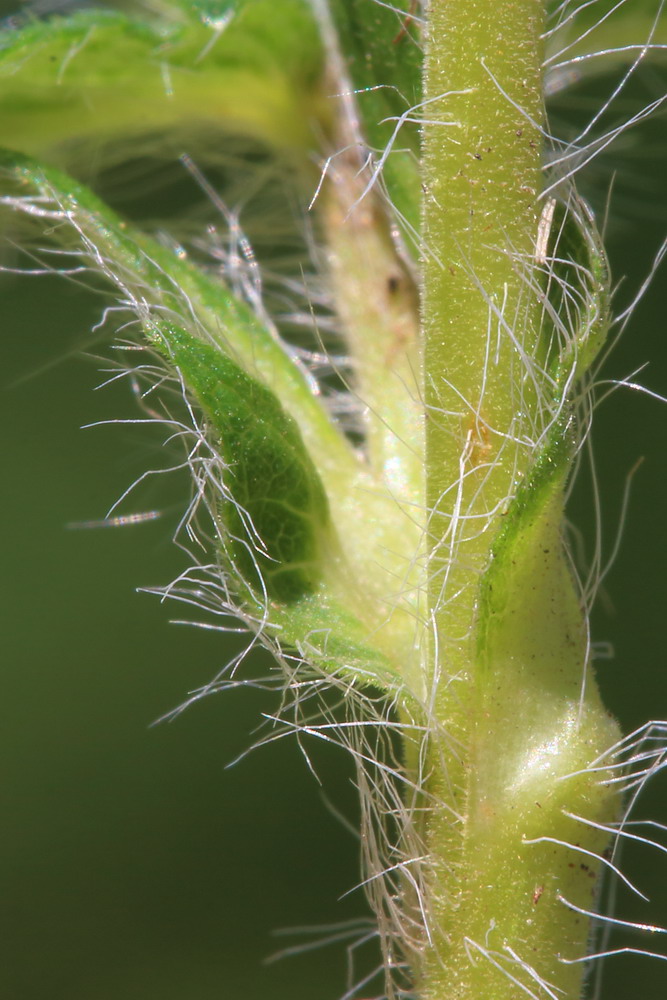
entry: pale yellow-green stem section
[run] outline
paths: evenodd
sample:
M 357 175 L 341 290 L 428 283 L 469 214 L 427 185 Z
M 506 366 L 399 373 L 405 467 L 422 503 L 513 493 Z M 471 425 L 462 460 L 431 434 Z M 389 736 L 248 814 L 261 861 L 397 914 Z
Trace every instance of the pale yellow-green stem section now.
M 372 191 L 363 195 L 366 177 L 354 155 L 339 157 L 323 195 L 321 207 L 334 298 L 351 363 L 351 371 L 345 375 L 362 411 L 365 432 L 366 482 L 359 484 L 359 500 L 368 512 L 373 504 L 373 516 L 362 520 L 366 552 L 373 551 L 360 571 L 366 578 L 366 598 L 374 596 L 376 621 L 372 626 L 378 639 L 386 636 L 394 653 L 400 657 L 400 669 L 410 686 L 420 685 L 420 661 L 414 644 L 414 623 L 419 614 L 419 562 L 416 556 L 423 541 L 423 479 L 424 431 L 417 289 L 413 277 L 395 250 L 385 210 Z
M 418 291 L 412 274 L 397 252 L 391 236 L 389 217 L 375 190 L 365 191 L 369 176 L 354 149 L 338 156 L 329 173 L 329 180 L 323 196 L 323 218 L 334 299 L 348 345 L 352 363 L 351 386 L 364 408 L 365 440 L 371 470 L 396 497 L 403 497 L 415 506 L 424 503 L 421 488 L 423 464 L 423 416 Z
M 429 606 L 438 633 L 429 670 L 435 684 L 428 793 L 432 798 L 424 834 L 429 863 L 429 940 L 415 974 L 419 1000 L 513 1000 L 557 995 L 572 1000 L 580 997 L 583 965 L 561 962 L 584 957 L 590 922 L 583 912 L 595 910 L 595 884 L 607 835 L 589 824 L 605 824 L 615 817 L 615 798 L 586 767 L 619 736 L 615 724 L 602 708 L 588 662 L 587 630 L 561 540 L 565 477 L 573 447 L 571 426 L 565 410 L 552 430 L 553 451 L 540 459 L 538 441 L 550 415 L 548 381 L 539 368 L 541 266 L 545 255 L 538 236 L 542 143 L 542 0 L 430 0 L 424 96 L 424 234 L 423 309 L 426 424 L 426 492 L 429 521 Z
M 330 145 L 337 152 L 328 165 L 316 203 L 322 232 L 329 280 L 350 366 L 342 375 L 361 412 L 364 439 L 363 458 L 364 476 L 355 484 L 353 501 L 359 504 L 358 524 L 364 539 L 347 547 L 360 595 L 354 597 L 355 608 L 368 605 L 367 625 L 413 691 L 422 685 L 421 662 L 414 627 L 422 609 L 420 548 L 423 544 L 424 480 L 424 425 L 421 342 L 419 319 L 419 290 L 411 267 L 400 253 L 392 227 L 391 210 L 375 185 L 361 144 L 357 120 L 344 99 L 336 105 Z M 331 91 L 342 93 L 350 84 L 334 76 L 340 69 L 332 64 Z

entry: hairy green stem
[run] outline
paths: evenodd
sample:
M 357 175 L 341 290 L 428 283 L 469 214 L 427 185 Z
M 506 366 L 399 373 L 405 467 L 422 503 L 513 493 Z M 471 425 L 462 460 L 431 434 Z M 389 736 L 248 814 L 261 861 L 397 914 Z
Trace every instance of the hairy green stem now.
M 526 456 L 514 438 L 520 435 L 519 419 L 532 403 L 530 372 L 524 360 L 534 353 L 539 317 L 535 302 L 527 294 L 524 270 L 534 253 L 541 174 L 541 0 L 440 0 L 430 5 L 425 86 L 424 169 L 425 196 L 424 239 L 427 248 L 423 271 L 427 425 L 427 493 L 433 538 L 445 538 L 432 581 L 433 597 L 438 600 L 442 589 L 466 592 L 442 607 L 441 626 L 463 641 L 469 632 L 478 572 L 487 556 L 490 538 L 482 530 L 497 504 L 508 496 L 516 476 L 526 469 Z M 455 549 L 459 555 L 453 567 L 448 555 Z
M 425 333 L 426 491 L 429 513 L 429 604 L 437 626 L 437 655 L 432 656 L 437 734 L 431 741 L 429 794 L 434 798 L 424 837 L 431 856 L 431 940 L 418 981 L 420 1000 L 507 1000 L 556 988 L 573 1000 L 580 995 L 582 965 L 562 962 L 585 954 L 589 920 L 562 900 L 590 912 L 599 863 L 589 855 L 603 851 L 607 835 L 565 817 L 564 809 L 600 824 L 614 817 L 612 797 L 585 768 L 617 736 L 615 727 L 602 708 L 588 667 L 586 628 L 561 542 L 564 477 L 571 448 L 568 418 L 551 431 L 560 457 L 543 463 L 527 486 L 538 499 L 532 513 L 522 507 L 520 528 L 502 530 L 513 499 L 537 459 L 534 443 L 545 419 L 540 380 L 540 304 L 537 272 L 542 136 L 541 36 L 544 12 L 542 0 L 431 0 L 424 95 L 424 225 L 423 318 Z

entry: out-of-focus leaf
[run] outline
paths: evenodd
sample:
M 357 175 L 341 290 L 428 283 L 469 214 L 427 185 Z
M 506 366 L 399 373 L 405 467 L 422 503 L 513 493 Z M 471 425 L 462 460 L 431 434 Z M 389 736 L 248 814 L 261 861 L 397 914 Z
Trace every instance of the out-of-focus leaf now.
M 419 165 L 420 145 L 418 120 L 420 115 L 422 56 L 419 5 L 408 0 L 399 0 L 391 4 L 382 4 L 369 0 L 330 0 L 330 6 L 340 39 L 340 46 L 357 99 L 367 140 L 378 159 L 387 153 L 383 166 L 383 175 L 389 196 L 398 212 L 416 232 L 419 227 L 420 199 Z
M 165 9 L 164 16 L 135 18 L 116 11 L 97 8 L 34 22 L 0 32 L 0 115 L 3 145 L 34 155 L 52 154 L 60 147 L 61 158 L 67 159 L 65 146 L 75 140 L 87 139 L 100 142 L 177 128 L 192 134 L 197 130 L 223 129 L 255 138 L 282 152 L 304 155 L 317 145 L 316 134 L 325 127 L 330 110 L 321 86 L 323 55 L 317 23 L 306 0 L 281 0 L 279 18 L 273 0 L 242 0 L 234 3 L 183 4 Z

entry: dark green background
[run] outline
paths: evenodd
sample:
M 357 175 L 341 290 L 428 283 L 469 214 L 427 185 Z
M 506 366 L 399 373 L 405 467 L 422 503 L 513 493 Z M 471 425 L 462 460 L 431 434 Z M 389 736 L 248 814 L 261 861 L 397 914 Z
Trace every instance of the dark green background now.
M 361 900 L 335 901 L 356 879 L 356 843 L 327 810 L 292 740 L 259 751 L 226 772 L 225 765 L 251 744 L 261 713 L 276 709 L 274 697 L 246 690 L 204 700 L 172 723 L 149 728 L 152 721 L 184 700 L 188 691 L 210 680 L 231 655 L 230 641 L 217 634 L 168 624 L 168 617 L 183 617 L 183 609 L 134 592 L 137 586 L 166 583 L 187 563 L 168 541 L 175 522 L 170 509 L 158 522 L 116 529 L 67 530 L 69 522 L 103 517 L 111 501 L 143 470 L 163 462 L 155 438 L 126 427 L 79 429 L 82 422 L 136 414 L 127 390 L 91 391 L 99 378 L 94 364 L 66 357 L 69 346 L 83 343 L 91 316 L 75 289 L 54 281 L 34 279 L 3 287 L 2 447 L 5 460 L 2 488 L 2 678 L 0 858 L 0 997 L 99 1000 L 107 998 L 337 997 L 345 987 L 340 954 L 262 966 L 263 957 L 289 942 L 271 938 L 274 928 L 342 920 L 362 910 Z M 342 754 L 316 755 L 328 795 L 350 813 L 349 777 Z M 159 482 L 138 508 L 167 506 L 187 495 L 184 482 Z
M 151 723 L 219 670 L 233 650 L 222 635 L 167 624 L 183 612 L 134 589 L 165 583 L 186 565 L 168 539 L 188 489 L 183 480 L 154 480 L 127 509 L 164 509 L 158 522 L 111 530 L 68 530 L 68 524 L 103 517 L 109 505 L 143 469 L 165 464 L 159 436 L 126 426 L 79 430 L 82 423 L 137 414 L 126 385 L 93 392 L 102 366 L 79 356 L 108 349 L 87 334 L 101 307 L 63 281 L 27 278 L 2 281 L 2 372 L 0 380 L 2 452 L 2 679 L 0 853 L 0 997 L 14 1000 L 336 1000 L 345 990 L 345 952 L 339 947 L 263 966 L 262 958 L 295 939 L 272 938 L 275 928 L 332 923 L 364 913 L 361 893 L 337 900 L 357 880 L 357 844 L 329 811 L 294 742 L 259 750 L 228 771 L 224 766 L 252 743 L 261 714 L 276 708 L 272 695 L 244 690 L 200 701 L 174 722 L 150 728 Z M 662 405 L 622 389 L 598 413 L 594 440 L 603 506 L 606 553 L 611 551 L 625 477 L 639 456 L 646 458 L 635 479 L 623 543 L 594 617 L 594 639 L 612 641 L 616 659 L 599 663 L 599 675 L 608 703 L 627 731 L 649 718 L 667 718 L 665 539 L 667 425 Z M 628 275 L 618 302 L 640 282 L 667 227 L 663 122 L 638 138 L 623 161 L 610 237 L 616 277 Z M 614 378 L 650 361 L 639 379 L 656 391 L 667 391 L 664 268 L 606 368 Z M 667 923 L 667 858 L 644 848 L 625 852 L 626 869 L 655 900 L 649 908 L 624 897 L 616 912 L 631 919 Z M 603 995 L 607 999 L 666 995 L 667 964 L 617 957 L 607 964 Z M 326 796 L 348 815 L 355 816 L 351 772 L 343 754 L 314 749 Z M 639 804 L 637 815 L 667 820 L 667 786 L 662 776 Z M 590 488 L 585 473 L 572 501 L 572 518 L 590 532 Z M 660 940 L 634 939 L 634 946 L 660 947 Z M 261 674 L 268 664 L 258 661 L 249 669 Z

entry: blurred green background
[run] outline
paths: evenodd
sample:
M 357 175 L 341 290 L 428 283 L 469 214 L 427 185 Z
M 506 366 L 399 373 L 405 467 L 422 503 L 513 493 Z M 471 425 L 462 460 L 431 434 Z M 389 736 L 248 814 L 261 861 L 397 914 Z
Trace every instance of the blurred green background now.
M 183 478 L 153 478 L 125 510 L 160 509 L 158 521 L 113 529 L 67 528 L 104 517 L 108 507 L 143 470 L 166 464 L 160 435 L 125 425 L 80 430 L 81 424 L 137 414 L 126 383 L 93 392 L 105 364 L 82 356 L 108 352 L 108 344 L 88 332 L 100 315 L 100 301 L 64 280 L 0 278 L 2 308 L 1 435 L 6 462 L 2 483 L 2 677 L 0 853 L 0 998 L 27 1000 L 337 1000 L 347 989 L 345 944 L 263 965 L 266 956 L 309 936 L 275 936 L 276 929 L 338 923 L 366 915 L 361 892 L 338 898 L 358 880 L 358 844 L 332 811 L 355 818 L 351 768 L 343 753 L 310 746 L 322 783 L 318 787 L 294 742 L 283 741 L 225 768 L 256 739 L 261 716 L 277 707 L 273 695 L 248 689 L 204 699 L 171 723 L 150 724 L 215 675 L 237 647 L 222 635 L 168 623 L 183 612 L 135 589 L 169 582 L 187 563 L 169 540 L 188 493 Z M 641 455 L 619 554 L 594 613 L 593 639 L 612 643 L 616 657 L 599 662 L 599 678 L 608 704 L 627 732 L 649 718 L 667 718 L 665 654 L 667 427 L 663 405 L 622 388 L 599 408 L 593 441 L 601 499 L 605 554 L 612 551 L 626 476 Z M 608 157 L 588 194 L 602 207 L 612 171 L 617 171 L 608 231 L 620 306 L 633 296 L 667 230 L 665 118 L 627 140 L 618 159 Z M 605 368 L 604 377 L 619 378 L 650 362 L 637 379 L 657 392 L 667 393 L 666 278 L 662 269 Z M 653 898 L 650 906 L 622 895 L 616 915 L 645 922 L 667 923 L 667 858 L 643 847 L 624 851 L 625 871 Z M 628 956 L 607 962 L 602 994 L 606 1000 L 666 995 L 667 964 Z M 592 545 L 591 480 L 584 471 L 572 498 L 571 517 Z M 641 799 L 636 815 L 667 821 L 667 786 L 663 775 Z M 634 936 L 623 943 L 660 948 L 660 939 Z M 260 656 L 247 670 L 262 675 L 269 663 Z M 360 954 L 357 973 L 372 965 L 374 954 Z M 581 93 L 579 111 L 585 115 L 590 94 Z
M 356 841 L 331 814 L 292 740 L 256 752 L 228 771 L 225 766 L 255 741 L 261 713 L 276 710 L 276 697 L 252 691 L 234 692 L 197 703 L 175 721 L 149 728 L 153 721 L 182 702 L 189 691 L 211 679 L 238 646 L 222 635 L 167 623 L 185 610 L 134 591 L 138 585 L 165 584 L 188 564 L 170 541 L 178 506 L 187 495 L 186 483 L 161 480 L 144 493 L 138 509 L 165 508 L 162 520 L 119 529 L 68 529 L 68 523 L 103 518 L 111 502 L 146 468 L 163 465 L 158 438 L 127 427 L 79 429 L 84 422 L 137 414 L 126 386 L 91 392 L 100 378 L 93 363 L 74 358 L 100 308 L 63 281 L 34 279 L 3 283 L 2 447 L 7 460 L 2 481 L 2 615 L 3 619 L 0 850 L 0 997 L 27 1000 L 149 1000 L 153 998 L 335 998 L 344 992 L 346 971 L 339 951 L 262 966 L 264 957 L 296 940 L 271 937 L 275 929 L 340 921 L 364 912 L 360 897 L 336 901 L 357 880 Z M 354 812 L 349 768 L 342 752 L 325 754 L 313 748 L 327 797 L 348 815 Z M 269 663 L 259 657 L 247 672 L 265 672 Z

